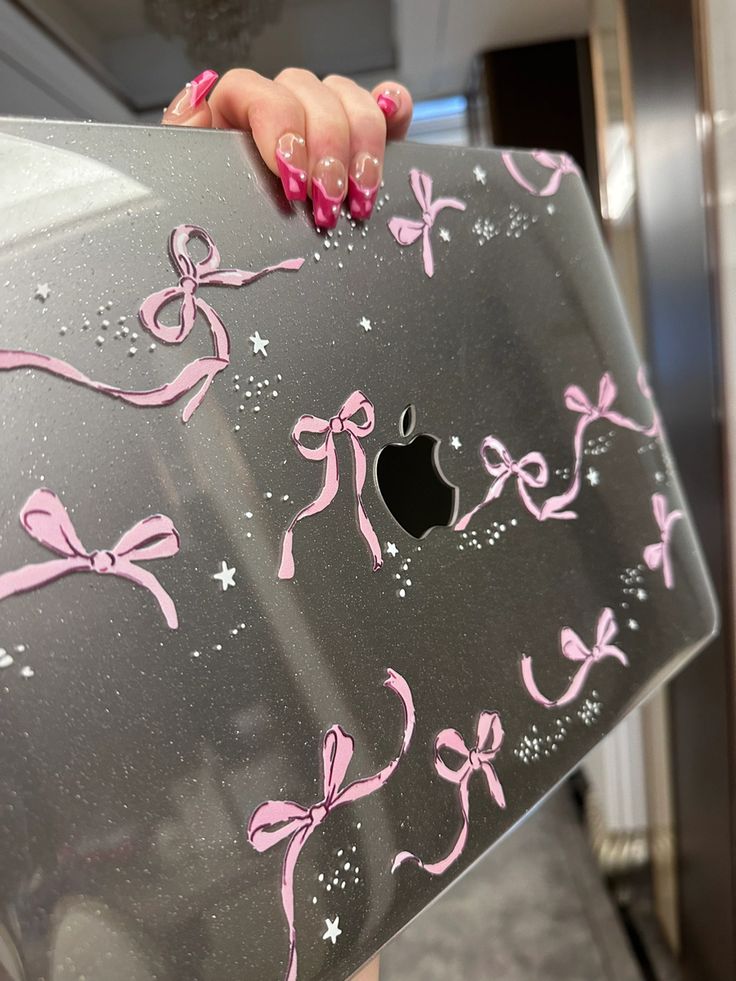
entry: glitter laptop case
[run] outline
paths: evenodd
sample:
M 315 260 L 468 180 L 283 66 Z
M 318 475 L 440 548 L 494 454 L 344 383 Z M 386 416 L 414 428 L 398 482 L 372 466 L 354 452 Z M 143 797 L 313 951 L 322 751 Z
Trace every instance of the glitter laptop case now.
M 404 145 L 390 147 L 374 216 L 365 226 L 342 214 L 333 233 L 317 233 L 304 204 L 288 205 L 247 137 L 233 133 L 0 119 L 0 396 L 3 473 L 0 506 L 0 910 L 2 964 L 13 980 L 180 981 L 343 981 L 529 812 L 627 712 L 706 644 L 717 628 L 712 592 L 645 374 L 632 341 L 588 194 L 573 161 L 562 155 Z

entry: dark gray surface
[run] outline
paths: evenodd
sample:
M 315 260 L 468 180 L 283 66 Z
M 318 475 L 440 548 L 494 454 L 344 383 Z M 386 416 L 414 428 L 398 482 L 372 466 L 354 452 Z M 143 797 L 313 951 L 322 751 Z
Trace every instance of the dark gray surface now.
M 476 449 L 489 432 L 500 436 L 516 456 L 540 448 L 551 464 L 551 488 L 565 486 L 555 471 L 570 464 L 573 418 L 562 402 L 565 386 L 578 383 L 594 398 L 602 371 L 611 370 L 619 386 L 618 410 L 644 421 L 652 412 L 636 385 L 637 361 L 584 188 L 569 176 L 554 199 L 533 199 L 510 179 L 497 153 L 405 145 L 389 150 L 384 202 L 366 231 L 342 221 L 328 249 L 302 212 L 288 213 L 250 145 L 236 134 L 4 121 L 0 146 L 0 176 L 7 188 L 0 217 L 0 318 L 3 345 L 55 354 L 101 380 L 136 389 L 167 382 L 192 358 L 209 353 L 206 329 L 198 323 L 184 345 L 148 350 L 150 340 L 135 320 L 142 298 L 176 282 L 166 251 L 168 232 L 179 223 L 199 223 L 213 236 L 225 265 L 255 268 L 298 255 L 308 259 L 299 273 L 279 273 L 239 290 L 203 288 L 231 334 L 232 362 L 186 427 L 178 406 L 142 410 L 36 372 L 0 375 L 3 465 L 0 540 L 3 572 L 50 556 L 19 527 L 18 512 L 32 490 L 43 485 L 59 493 L 86 545 L 107 548 L 133 523 L 155 511 L 170 515 L 182 536 L 181 553 L 153 566 L 179 609 L 180 628 L 170 632 L 150 594 L 114 578 L 79 574 L 3 602 L 3 645 L 17 660 L 2 676 L 2 887 L 8 925 L 27 958 L 29 978 L 81 979 L 64 911 L 85 909 L 154 965 L 157 981 L 281 978 L 288 948 L 278 886 L 284 845 L 259 856 L 246 841 L 247 818 L 264 799 L 319 802 L 321 733 L 338 722 L 357 739 L 350 778 L 373 773 L 395 755 L 401 732 L 396 698 L 381 687 L 388 666 L 406 676 L 416 701 L 417 726 L 410 752 L 382 792 L 332 814 L 303 850 L 295 878 L 300 978 L 337 981 L 359 966 L 535 804 L 634 703 L 697 650 L 713 628 L 714 614 L 696 540 L 683 521 L 672 541 L 676 591 L 646 571 L 642 599 L 623 592 L 622 575 L 657 536 L 649 501 L 656 489 L 678 504 L 677 485 L 664 449 L 636 433 L 616 431 L 606 453 L 585 458 L 600 473 L 599 485 L 582 487 L 575 522 L 537 522 L 522 508 L 513 486 L 475 522 L 480 548 L 444 529 L 417 544 L 392 523 L 369 476 L 363 499 L 380 541 L 400 548 L 375 575 L 355 524 L 348 448 L 338 440 L 342 490 L 328 510 L 296 527 L 294 582 L 276 581 L 280 537 L 296 509 L 313 500 L 320 486 L 320 466 L 297 455 L 288 435 L 301 412 L 331 417 L 351 391 L 361 388 L 376 405 L 376 429 L 363 443 L 370 464 L 379 448 L 397 438 L 399 416 L 408 402 L 417 406 L 418 429 L 441 437 L 440 462 L 468 509 L 490 484 Z M 431 767 L 436 732 L 452 725 L 472 744 L 479 711 L 500 711 L 507 736 L 495 763 L 509 806 L 499 811 L 479 775 L 470 782 L 470 838 L 460 863 L 438 880 L 409 865 L 390 875 L 394 852 L 406 848 L 434 860 L 448 851 L 460 824 L 457 795 Z M 535 706 L 519 682 L 520 655 L 534 654 L 539 684 L 555 694 L 565 688 L 571 665 L 559 656 L 559 629 L 569 624 L 591 643 L 601 608 L 615 607 L 630 668 L 609 659 L 596 666 L 580 701 L 559 713 Z M 419 212 L 406 177 L 414 165 L 433 175 L 436 196 L 452 194 L 468 202 L 466 213 L 443 212 L 434 230 L 435 277 L 423 275 L 419 244 L 399 250 L 384 219 Z M 342 848 L 354 846 L 361 874 L 337 899 L 317 884 Z M 89 916 L 73 920 L 72 934 L 91 943 L 101 981 L 131 970 L 87 929 Z M 243 397 L 250 376 L 277 382 L 278 398 Z M 236 588 L 223 592 L 212 578 L 223 559 L 236 568 Z M 267 361 L 254 357 L 247 338 L 256 329 L 270 340 Z M 322 941 L 326 918 L 339 915 L 343 934 L 335 947 Z M 537 759 L 521 759 L 524 738 L 543 740 Z M 119 315 L 140 340 L 113 339 Z M 500 230 L 486 241 L 473 227 L 480 219 Z M 597 424 L 590 438 L 606 441 L 610 426 Z M 45 303 L 33 298 L 37 283 L 52 290 Z M 507 527 L 491 547 L 494 519 Z M 484 185 L 472 175 L 476 163 L 488 171 Z
M 452 890 L 435 903 L 386 948 L 381 957 L 381 981 L 591 981 L 644 981 L 604 884 L 581 825 L 565 789 L 560 790 L 462 878 Z

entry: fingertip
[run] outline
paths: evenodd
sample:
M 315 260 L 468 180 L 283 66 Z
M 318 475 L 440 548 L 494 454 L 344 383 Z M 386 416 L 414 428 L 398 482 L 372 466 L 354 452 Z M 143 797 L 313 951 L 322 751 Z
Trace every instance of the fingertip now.
M 409 91 L 406 87 L 392 80 L 388 80 L 374 87 L 372 94 L 382 112 L 386 120 L 387 132 L 387 139 L 401 139 L 405 136 L 411 122 L 413 111 L 413 100 Z

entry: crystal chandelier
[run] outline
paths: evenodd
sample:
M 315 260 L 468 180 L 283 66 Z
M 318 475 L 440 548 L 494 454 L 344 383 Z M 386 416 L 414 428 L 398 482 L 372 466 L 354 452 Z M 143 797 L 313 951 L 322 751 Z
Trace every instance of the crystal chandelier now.
M 220 70 L 245 63 L 255 39 L 267 25 L 280 19 L 286 0 L 145 0 L 146 17 L 151 26 L 166 37 L 182 37 L 185 41 L 187 53 L 195 65 L 215 62 Z

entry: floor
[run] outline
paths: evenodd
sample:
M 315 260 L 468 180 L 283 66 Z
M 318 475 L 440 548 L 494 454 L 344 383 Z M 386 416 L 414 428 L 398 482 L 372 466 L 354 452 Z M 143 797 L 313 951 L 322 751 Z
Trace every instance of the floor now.
M 381 981 L 643 981 L 643 976 L 633 956 L 625 934 L 601 879 L 569 793 L 563 788 L 418 919 L 384 951 L 381 960 Z

